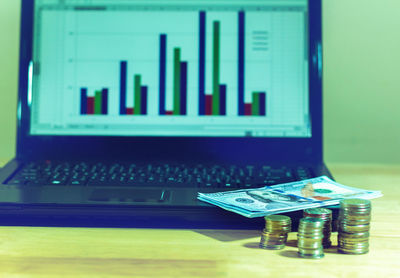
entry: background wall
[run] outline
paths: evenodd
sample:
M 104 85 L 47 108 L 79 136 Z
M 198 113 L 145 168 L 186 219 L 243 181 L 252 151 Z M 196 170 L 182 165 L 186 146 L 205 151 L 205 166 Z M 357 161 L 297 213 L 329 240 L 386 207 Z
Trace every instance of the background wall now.
M 400 1 L 396 0 L 324 0 L 324 103 L 324 125 L 325 161 L 332 162 L 400 163 L 400 15 L 399 17 Z M 11 158 L 15 152 L 15 128 L 18 54 L 19 18 L 20 0 L 0 0 L 0 158 Z
M 19 14 L 20 6 L 19 1 L 13 0 L 0 0 L 0 158 L 10 158 L 14 156 L 15 152 L 16 117 L 17 89 L 17 80 L 19 41 L 19 22 L 20 18 Z
M 400 1 L 396 0 L 324 0 L 324 90 L 325 156 L 327 162 L 377 162 L 400 163 L 400 12 Z

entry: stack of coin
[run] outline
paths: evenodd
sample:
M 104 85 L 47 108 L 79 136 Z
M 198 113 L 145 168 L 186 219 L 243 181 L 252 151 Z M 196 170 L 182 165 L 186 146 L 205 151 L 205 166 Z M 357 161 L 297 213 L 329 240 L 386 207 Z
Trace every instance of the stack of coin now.
M 328 248 L 331 247 L 331 241 L 332 221 L 332 212 L 330 209 L 322 208 L 312 208 L 304 210 L 303 215 L 305 217 L 318 218 L 323 220 L 324 221 L 323 232 L 323 237 L 322 244 L 324 248 Z
M 301 219 L 300 220 L 298 231 L 298 246 L 299 250 L 298 252 L 300 256 L 304 258 L 318 259 L 324 257 L 324 253 L 322 244 L 323 234 L 324 221 L 322 219 L 306 217 Z
M 261 238 L 260 244 L 260 248 L 267 249 L 281 249 L 285 247 L 287 240 L 288 234 L 291 230 L 291 218 L 287 216 L 279 215 L 271 215 L 265 217 L 266 223 L 265 228 L 262 233 Z
M 351 254 L 364 254 L 369 252 L 369 235 L 371 215 L 371 203 L 369 200 L 359 199 L 345 199 L 340 202 L 340 208 L 338 222 L 338 251 L 342 253 Z

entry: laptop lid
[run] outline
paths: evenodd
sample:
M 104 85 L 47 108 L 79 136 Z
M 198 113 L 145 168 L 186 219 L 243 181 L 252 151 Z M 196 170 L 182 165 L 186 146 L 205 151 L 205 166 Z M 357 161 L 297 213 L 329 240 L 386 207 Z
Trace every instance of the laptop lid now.
M 220 163 L 322 162 L 322 87 L 321 2 L 302 0 L 217 0 L 169 1 L 107 0 L 22 0 L 17 157 L 24 159 L 52 158 L 75 159 L 114 159 L 178 161 L 208 161 Z

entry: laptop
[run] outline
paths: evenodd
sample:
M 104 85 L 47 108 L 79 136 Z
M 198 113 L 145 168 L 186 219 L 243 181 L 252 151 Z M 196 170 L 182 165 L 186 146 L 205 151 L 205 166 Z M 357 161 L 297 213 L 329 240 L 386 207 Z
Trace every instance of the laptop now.
M 197 192 L 214 192 L 266 186 L 330 174 L 323 161 L 322 144 L 322 77 L 321 0 L 315 0 L 88 0 L 22 0 L 21 13 L 17 150 L 16 155 L 0 172 L 0 217 L 3 225 L 85 226 L 106 227 L 234 228 L 262 228 L 264 219 L 248 219 L 197 200 Z

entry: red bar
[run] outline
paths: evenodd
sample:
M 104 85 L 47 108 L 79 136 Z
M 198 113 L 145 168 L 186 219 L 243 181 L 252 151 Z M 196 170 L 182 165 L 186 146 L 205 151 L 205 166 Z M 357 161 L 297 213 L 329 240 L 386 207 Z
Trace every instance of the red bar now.
M 92 115 L 94 114 L 95 98 L 96 97 L 88 97 L 87 100 L 87 114 Z
M 247 116 L 251 116 L 252 114 L 252 103 L 245 103 L 245 115 Z
M 173 115 L 173 111 L 167 111 L 166 110 L 165 115 Z
M 214 96 L 210 95 L 206 95 L 205 102 L 205 115 L 212 115 L 212 97 Z
M 126 108 L 126 114 L 129 115 L 133 115 L 134 113 L 134 108 Z

